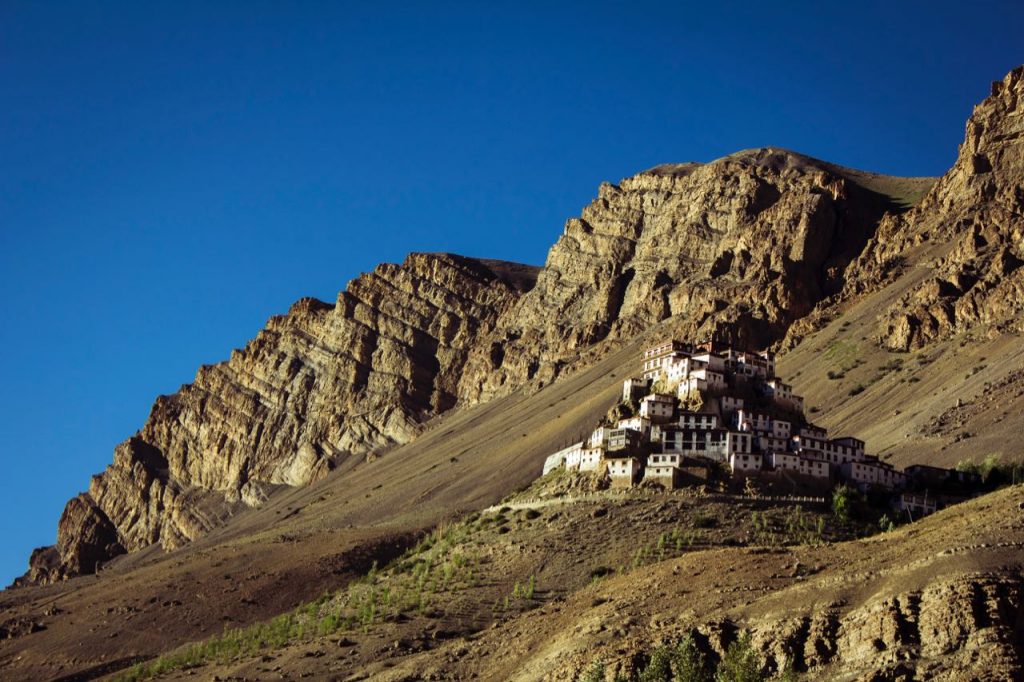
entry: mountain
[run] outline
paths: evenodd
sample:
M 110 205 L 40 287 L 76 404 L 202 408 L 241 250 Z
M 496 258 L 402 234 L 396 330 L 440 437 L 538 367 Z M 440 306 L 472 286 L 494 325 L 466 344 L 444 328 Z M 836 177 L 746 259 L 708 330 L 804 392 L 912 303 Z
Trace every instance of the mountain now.
M 91 481 L 89 491 L 70 500 L 59 522 L 57 546 L 35 551 L 27 580 L 47 582 L 95 570 L 96 565 L 126 551 L 135 551 L 156 543 L 170 550 L 198 537 L 244 506 L 258 506 L 276 486 L 306 484 L 375 451 L 414 438 L 425 420 L 455 405 L 471 348 L 476 337 L 492 328 L 499 315 L 535 283 L 535 267 L 442 254 L 411 254 L 402 265 L 384 264 L 352 281 L 333 306 L 313 299 L 301 299 L 284 315 L 272 318 L 255 339 L 225 362 L 200 368 L 194 381 L 173 395 L 158 397 L 142 430 L 117 447 L 112 465 Z
M 542 268 L 438 254 L 413 254 L 400 266 L 386 264 L 352 281 L 333 306 L 307 298 L 297 303 L 226 362 L 199 369 L 195 382 L 157 400 L 144 427 L 115 450 L 114 463 L 92 481 L 88 491 L 70 500 L 59 523 L 57 546 L 35 551 L 25 582 L 48 582 L 84 573 L 116 555 L 158 543 L 170 550 L 200 536 L 246 506 L 258 506 L 277 485 L 303 485 L 391 446 L 412 441 L 425 421 L 454 407 L 476 404 L 527 386 L 534 389 L 586 364 L 609 343 L 622 342 L 671 317 L 678 333 L 764 347 L 784 337 L 790 325 L 844 285 L 844 270 L 861 252 L 883 216 L 928 187 L 931 179 L 897 179 L 851 171 L 781 149 L 746 150 L 711 163 L 660 166 L 599 190 L 599 197 L 568 223 Z
M 824 425 L 862 434 L 871 448 L 898 463 L 927 462 L 946 466 L 991 455 L 1018 459 L 1018 417 L 1024 409 L 1024 346 L 1021 309 L 1024 215 L 1024 121 L 1021 111 L 1024 69 L 1018 67 L 992 86 L 991 95 L 974 108 L 955 164 L 912 210 L 885 217 L 859 257 L 850 265 L 842 292 L 819 303 L 815 310 L 790 328 L 779 364 L 811 403 L 825 408 L 817 417 Z
M 231 626 L 260 622 L 344 585 L 399 555 L 430 529 L 442 529 L 530 484 L 547 454 L 585 433 L 621 396 L 621 379 L 636 374 L 643 345 L 670 335 L 779 349 L 780 375 L 790 376 L 823 425 L 863 435 L 870 449 L 895 462 L 953 462 L 993 454 L 1014 457 L 1024 390 L 1020 312 L 1024 67 L 1013 70 L 972 113 L 956 164 L 941 178 L 897 178 L 848 169 L 778 148 L 747 150 L 712 162 L 662 165 L 598 190 L 598 197 L 565 226 L 542 268 L 443 254 L 413 254 L 401 265 L 386 264 L 350 282 L 335 304 L 301 300 L 226 362 L 200 369 L 193 383 L 157 401 L 141 430 L 116 448 L 113 463 L 66 506 L 53 547 L 37 549 L 19 588 L 4 591 L 0 665 L 14 678 L 92 679 Z M 955 680 L 973 661 L 965 651 L 992 653 L 992 671 L 1020 665 L 1020 489 L 1014 488 L 880 538 L 774 552 L 724 543 L 748 543 L 741 527 L 704 551 L 610 579 L 611 600 L 541 556 L 586 561 L 573 545 L 516 535 L 514 564 L 539 576 L 550 600 L 539 610 L 494 617 L 492 631 L 474 609 L 471 630 L 457 630 L 458 612 L 434 615 L 434 639 L 396 668 L 391 658 L 410 653 L 402 646 L 357 657 L 319 654 L 327 639 L 281 654 L 319 676 L 395 667 L 392 679 L 412 679 L 427 664 L 444 680 L 465 675 L 563 679 L 575 674 L 587 655 L 642 656 L 653 632 L 664 638 L 700 627 L 711 651 L 743 625 L 767 653 L 802 647 L 804 668 L 833 676 L 900 675 L 903 668 Z M 500 561 L 485 569 L 504 592 L 527 575 L 500 574 Z M 794 563 L 816 567 L 808 581 L 782 580 Z M 564 512 L 569 531 L 583 526 L 588 510 Z M 236 665 L 256 677 L 273 674 L 247 658 Z M 610 603 L 622 612 L 621 623 L 602 631 Z M 569 659 L 549 644 L 576 636 Z M 655 507 L 620 527 L 668 514 Z M 609 541 L 597 535 L 587 547 L 598 553 Z M 710 595 L 691 608 L 681 594 Z M 499 656 L 498 641 L 523 642 Z M 494 546 L 510 552 L 509 538 L 496 538 Z M 941 619 L 942 602 L 960 611 Z

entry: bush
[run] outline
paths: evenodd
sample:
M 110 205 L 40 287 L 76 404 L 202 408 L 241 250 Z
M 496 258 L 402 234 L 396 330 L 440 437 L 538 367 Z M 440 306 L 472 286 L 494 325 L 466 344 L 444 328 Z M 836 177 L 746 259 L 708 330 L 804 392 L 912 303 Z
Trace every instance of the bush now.
M 672 665 L 675 675 L 675 679 L 690 682 L 710 682 L 711 678 L 704 655 L 698 648 L 692 636 L 688 635 L 676 645 L 672 655 Z
M 853 519 L 856 511 L 855 506 L 857 499 L 857 495 L 854 490 L 844 485 L 840 485 L 833 490 L 832 495 L 832 510 L 833 514 L 840 522 L 847 523 Z
M 763 664 L 760 656 L 752 645 L 749 633 L 744 632 L 738 639 L 729 645 L 722 660 L 717 669 L 715 677 L 716 682 L 761 682 L 762 678 L 761 669 Z
M 887 514 L 883 514 L 879 521 L 879 527 L 882 532 L 888 532 L 894 530 L 896 526 L 893 520 Z
M 578 678 L 578 682 L 605 682 L 606 677 L 605 668 L 605 664 L 601 661 L 596 661 Z
M 955 467 L 957 471 L 973 473 L 980 478 L 982 485 L 992 488 L 1024 482 L 1024 463 L 1017 462 L 1004 464 L 1000 462 L 999 455 L 991 454 L 980 462 L 965 460 L 958 463 Z
M 672 682 L 671 655 L 668 647 L 662 646 L 654 651 L 648 664 L 638 678 L 638 682 Z
M 318 624 L 318 634 L 323 635 L 331 634 L 340 628 L 340 623 L 338 617 L 334 614 L 329 614 L 320 620 Z

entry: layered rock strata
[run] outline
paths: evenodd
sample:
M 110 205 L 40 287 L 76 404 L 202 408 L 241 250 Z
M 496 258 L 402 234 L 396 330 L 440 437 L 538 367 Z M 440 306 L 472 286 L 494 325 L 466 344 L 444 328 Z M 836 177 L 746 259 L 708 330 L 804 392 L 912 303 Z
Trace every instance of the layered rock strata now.
M 244 349 L 234 351 L 228 361 L 200 368 L 193 382 L 172 395 L 158 397 L 142 430 L 116 448 L 113 463 L 90 483 L 89 491 L 69 501 L 59 524 L 57 546 L 35 551 L 27 579 L 40 583 L 91 571 L 110 557 L 157 543 L 172 549 L 206 532 L 241 504 L 259 504 L 269 485 L 302 485 L 321 478 L 340 461 L 414 438 L 423 420 L 457 404 L 458 386 L 471 346 L 534 283 L 536 268 L 442 254 L 411 254 L 402 265 L 384 264 L 352 281 L 333 306 L 310 298 L 297 302 L 286 315 L 275 317 Z
M 855 295 L 879 288 L 910 259 L 930 270 L 929 275 L 896 299 L 880 317 L 876 340 L 890 350 L 915 350 L 937 340 L 979 328 L 986 334 L 1024 331 L 1024 272 L 1020 268 L 1024 260 L 1024 67 L 1020 67 L 992 85 L 991 95 L 973 109 L 956 162 L 918 206 L 902 215 L 885 220 L 851 273 L 848 294 Z M 924 258 L 913 255 L 923 251 Z
M 692 338 L 717 338 L 762 348 L 782 338 L 791 324 L 812 309 L 819 300 L 843 288 L 845 268 L 859 255 L 885 212 L 901 210 L 896 201 L 872 187 L 871 179 L 883 178 L 841 168 L 784 150 L 757 148 L 708 163 L 659 166 L 616 184 L 602 183 L 597 198 L 565 226 L 564 232 L 550 251 L 536 286 L 515 305 L 471 356 L 460 392 L 469 399 L 486 399 L 532 379 L 548 382 L 578 360 L 581 351 L 602 340 L 628 338 L 668 318 L 674 318 L 676 333 Z
M 413 254 L 401 265 L 386 264 L 352 281 L 334 305 L 304 298 L 283 316 L 273 318 L 252 342 L 223 363 L 201 367 L 193 383 L 157 400 L 142 430 L 116 449 L 114 463 L 92 481 L 88 492 L 70 502 L 59 526 L 57 547 L 36 551 L 27 578 L 38 583 L 91 571 L 109 557 L 157 543 L 171 549 L 202 535 L 242 505 L 258 505 L 273 485 L 302 485 L 321 478 L 342 460 L 413 439 L 424 421 L 459 404 L 474 404 L 531 384 L 546 383 L 589 360 L 581 354 L 598 345 L 629 339 L 667 318 L 688 338 L 713 337 L 762 348 L 782 338 L 791 324 L 844 285 L 844 273 L 886 213 L 900 206 L 873 185 L 881 177 L 843 169 L 781 149 L 746 150 L 711 163 L 660 166 L 614 185 L 606 183 L 580 217 L 569 220 L 542 269 L 444 254 Z

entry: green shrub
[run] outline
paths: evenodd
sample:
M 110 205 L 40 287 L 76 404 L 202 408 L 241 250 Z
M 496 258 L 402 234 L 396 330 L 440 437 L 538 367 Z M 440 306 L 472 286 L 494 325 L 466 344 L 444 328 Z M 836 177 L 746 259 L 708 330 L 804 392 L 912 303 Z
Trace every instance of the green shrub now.
M 672 653 L 671 660 L 676 680 L 688 682 L 710 682 L 711 676 L 704 656 L 691 635 L 687 635 L 677 644 Z
M 638 677 L 638 682 L 672 682 L 671 655 L 669 648 L 666 646 L 661 646 L 653 652 L 647 665 Z
M 330 634 L 338 630 L 340 626 L 340 622 L 338 618 L 335 614 L 329 614 L 320 620 L 317 628 L 318 634 L 323 635 Z
M 601 661 L 596 661 L 578 678 L 578 682 L 605 682 L 606 676 L 605 664 Z
M 847 523 L 853 519 L 855 512 L 855 504 L 857 496 L 854 490 L 845 485 L 839 485 L 832 492 L 832 510 L 833 514 L 839 522 Z
M 715 674 L 715 682 L 761 682 L 764 678 L 761 673 L 763 662 L 757 651 L 753 648 L 749 633 L 744 632 L 739 638 L 728 646 Z

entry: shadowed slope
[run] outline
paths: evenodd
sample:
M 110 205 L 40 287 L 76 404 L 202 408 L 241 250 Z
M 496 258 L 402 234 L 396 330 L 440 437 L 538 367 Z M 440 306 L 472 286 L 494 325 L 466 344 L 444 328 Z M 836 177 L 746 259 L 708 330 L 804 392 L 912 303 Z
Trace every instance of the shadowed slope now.
M 120 557 L 97 577 L 83 577 L 53 585 L 5 591 L 0 602 L 7 618 L 41 623 L 45 630 L 0 643 L 0 675 L 16 679 L 47 679 L 120 661 L 123 667 L 139 656 L 149 657 L 181 643 L 220 632 L 225 624 L 237 625 L 267 618 L 342 585 L 375 558 L 383 560 L 412 533 L 419 532 L 458 512 L 489 505 L 539 475 L 545 455 L 565 444 L 566 438 L 588 429 L 621 394 L 621 377 L 636 370 L 639 344 L 631 344 L 594 362 L 592 367 L 528 397 L 517 393 L 477 407 L 463 409 L 437 420 L 414 443 L 391 450 L 373 461 L 347 464 L 312 486 L 279 491 L 261 508 L 241 512 L 221 528 L 177 551 L 166 553 L 157 547 Z

